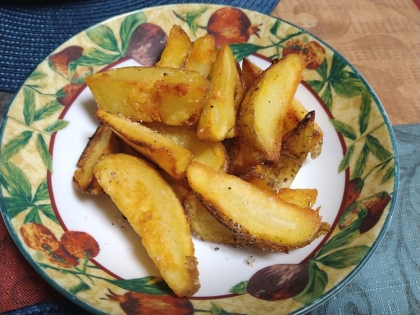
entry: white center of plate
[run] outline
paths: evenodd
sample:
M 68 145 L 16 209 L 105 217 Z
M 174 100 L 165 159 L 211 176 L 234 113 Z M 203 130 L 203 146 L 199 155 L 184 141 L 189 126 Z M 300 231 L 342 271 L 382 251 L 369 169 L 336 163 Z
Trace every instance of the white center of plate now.
M 85 88 L 72 104 L 63 118 L 71 123 L 66 128 L 58 132 L 55 139 L 53 154 L 53 173 L 51 177 L 52 189 L 58 213 L 67 229 L 87 232 L 96 239 L 100 247 L 100 253 L 95 259 L 101 266 L 115 275 L 125 279 L 140 278 L 153 275 L 160 276 L 158 271 L 142 246 L 140 237 L 135 233 L 108 196 L 91 196 L 80 193 L 73 187 L 72 179 L 76 164 L 89 139 L 97 128 L 98 122 L 93 114 L 97 107 L 89 89 Z M 195 296 L 200 297 L 218 296 L 227 294 L 234 285 L 247 280 L 257 271 L 270 265 L 282 263 L 298 263 L 307 257 L 322 241 L 322 237 L 305 247 L 286 254 L 260 251 L 253 248 L 240 249 L 201 241 L 194 237 L 194 243 L 199 266 L 201 288 Z M 334 223 L 343 198 L 345 182 L 345 174 L 337 172 L 339 164 L 343 157 L 343 150 L 339 137 L 329 121 L 329 117 L 324 108 L 310 90 L 301 84 L 298 89 L 296 97 L 307 109 L 316 111 L 316 121 L 325 133 L 322 154 L 315 160 L 307 159 L 291 187 L 298 188 L 318 188 L 317 206 L 321 206 L 320 214 L 325 222 Z M 253 55 L 251 60 L 263 68 L 268 67 L 268 62 Z M 133 60 L 126 60 L 115 67 L 138 65 Z

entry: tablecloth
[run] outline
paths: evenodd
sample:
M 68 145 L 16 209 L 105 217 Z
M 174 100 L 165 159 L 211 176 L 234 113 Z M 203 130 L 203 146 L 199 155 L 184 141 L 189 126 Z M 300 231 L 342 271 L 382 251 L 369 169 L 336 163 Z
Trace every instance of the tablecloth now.
M 393 126 L 397 144 L 400 164 L 399 193 L 391 222 L 382 241 L 367 263 L 355 277 L 327 301 L 308 314 L 373 314 L 382 315 L 399 314 L 403 315 L 420 314 L 420 255 L 419 248 L 420 212 L 420 124 L 410 124 Z M 113 15 L 152 5 L 164 4 L 168 1 L 131 1 L 121 2 L 109 0 L 62 1 L 58 3 L 46 0 L 30 1 L 2 1 L 0 8 L 0 117 L 3 117 L 9 102 L 22 83 L 36 65 L 58 45 L 85 28 Z M 62 314 L 89 314 L 63 297 L 48 284 L 35 272 L 18 250 L 0 218 L 0 273 L 3 278 L 0 282 L 0 313 L 9 315 Z M 261 0 L 247 1 L 233 0 L 235 1 L 201 1 L 208 3 L 226 3 L 256 10 L 265 13 L 270 13 L 278 2 Z M 3 275 L 13 269 L 15 264 L 20 268 L 7 277 Z M 54 36 L 45 36 L 49 32 L 53 32 Z M 172 4 L 186 1 L 171 1 Z

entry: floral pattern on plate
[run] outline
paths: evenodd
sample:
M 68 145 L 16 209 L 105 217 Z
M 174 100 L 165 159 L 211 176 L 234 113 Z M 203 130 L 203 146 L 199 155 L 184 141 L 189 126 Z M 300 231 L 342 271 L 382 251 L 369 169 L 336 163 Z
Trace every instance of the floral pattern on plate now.
M 18 246 L 34 267 L 40 273 L 62 293 L 93 313 L 132 314 L 156 313 L 179 314 L 209 313 L 216 314 L 281 314 L 306 312 L 327 298 L 352 277 L 368 258 L 383 234 L 392 211 L 398 171 L 393 136 L 385 113 L 374 93 L 357 71 L 333 49 L 310 34 L 284 21 L 259 13 L 238 8 L 196 4 L 157 7 L 130 13 L 108 20 L 77 35 L 59 47 L 38 66 L 16 95 L 2 124 L 1 143 L 1 209 L 7 225 Z M 330 123 L 343 145 L 342 159 L 334 172 L 345 173 L 345 184 L 341 204 L 332 223 L 332 232 L 312 251 L 296 263 L 278 261 L 253 272 L 251 276 L 231 285 L 229 291 L 216 296 L 202 296 L 189 298 L 175 297 L 160 276 L 147 275 L 131 279 L 124 279 L 101 265 L 96 258 L 103 248 L 95 237 L 87 232 L 67 228 L 65 220 L 55 205 L 51 176 L 54 172 L 54 140 L 57 134 L 76 121 L 66 121 L 66 113 L 85 88 L 84 79 L 91 74 L 111 67 L 125 60 L 133 60 L 144 66 L 151 66 L 159 59 L 172 24 L 180 24 L 194 39 L 206 33 L 214 35 L 218 44 L 229 43 L 238 61 L 253 54 L 272 60 L 288 54 L 302 54 L 309 62 L 302 82 L 324 106 Z M 254 256 L 247 263 L 252 265 Z

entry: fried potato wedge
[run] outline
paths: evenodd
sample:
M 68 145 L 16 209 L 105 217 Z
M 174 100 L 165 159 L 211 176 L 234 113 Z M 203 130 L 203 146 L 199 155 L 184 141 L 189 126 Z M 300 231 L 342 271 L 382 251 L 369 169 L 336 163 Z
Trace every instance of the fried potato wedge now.
M 293 129 L 298 125 L 300 121 L 302 121 L 308 113 L 308 111 L 302 104 L 299 100 L 295 99 L 294 98 L 286 117 L 283 122 L 283 136 L 285 136 Z M 315 121 L 313 131 L 311 145 L 310 154 L 311 152 L 311 158 L 314 159 L 320 155 L 322 151 L 323 139 L 323 132 L 319 125 Z
M 235 94 L 237 77 L 237 68 L 235 59 L 229 45 L 223 45 L 220 50 L 213 65 L 210 76 L 210 80 L 211 86 L 204 105 L 203 110 L 199 119 L 196 132 L 199 139 L 203 141 L 223 141 L 231 129 L 235 126 L 236 118 Z
M 195 40 L 189 50 L 182 68 L 196 71 L 200 73 L 205 77 L 209 75 L 217 54 L 217 49 L 215 45 L 215 41 L 214 37 L 208 34 L 205 34 Z
M 203 107 L 209 86 L 209 81 L 198 72 L 173 68 L 143 67 L 124 67 L 96 73 L 86 78 L 86 83 L 91 91 L 99 109 L 105 110 L 115 114 L 120 114 L 134 121 L 148 122 L 157 121 L 172 125 L 184 125 L 195 124 L 198 120 Z
M 315 116 L 315 112 L 311 110 L 305 117 L 289 134 L 284 137 L 282 144 L 282 148 L 279 161 L 275 163 L 260 164 L 254 167 L 245 175 L 241 177 L 250 183 L 264 189 L 276 192 L 280 189 L 290 187 L 299 171 L 300 170 L 310 151 L 311 147 Z
M 181 204 L 170 186 L 149 163 L 139 158 L 125 154 L 110 154 L 100 159 L 94 167 L 94 174 L 105 191 L 127 219 L 135 231 L 140 235 L 143 244 L 149 255 L 159 270 L 162 276 L 174 293 L 179 296 L 191 296 L 200 289 L 199 278 L 198 263 L 194 253 L 194 248 L 189 225 L 187 221 Z
M 184 177 L 188 166 L 192 159 L 192 153 L 172 140 L 141 124 L 133 122 L 121 116 L 102 110 L 96 110 L 95 115 L 101 122 L 107 126 L 122 140 L 135 150 L 156 164 L 174 178 L 179 179 Z
M 94 195 L 103 194 L 103 190 L 97 181 L 93 173 L 93 167 L 102 155 L 121 152 L 122 148 L 122 143 L 118 137 L 104 124 L 100 124 L 91 138 L 90 138 L 77 163 L 73 178 L 73 184 L 78 190 L 84 193 Z
M 230 162 L 229 165 L 229 169 L 228 173 L 238 176 L 247 174 L 252 168 L 259 164 L 264 163 L 265 159 L 262 153 L 251 148 L 242 142 L 238 139 L 235 139 L 233 143 L 228 152 Z
M 193 234 L 202 240 L 220 244 L 231 245 L 237 247 L 250 245 L 250 242 L 246 239 L 240 237 L 235 233 L 223 225 L 210 214 L 193 192 L 191 192 L 184 198 L 183 203 L 184 209 Z
M 271 168 L 277 176 L 279 183 L 279 188 L 285 188 L 290 187 L 293 181 L 307 157 L 311 149 L 312 139 L 315 121 L 315 112 L 311 110 L 299 123 L 285 138 L 282 144 L 282 148 L 279 162 Z
M 214 217 L 220 222 L 239 235 L 249 239 L 251 243 L 262 249 L 285 252 L 295 248 L 300 248 L 310 243 L 320 235 L 326 233 L 329 229 L 329 225 L 323 222 L 319 213 L 319 209 L 315 210 L 308 207 L 303 208 L 284 201 L 273 193 L 258 188 L 235 176 L 214 170 L 200 163 L 194 162 L 188 167 L 187 178 L 191 187 Z
M 192 44 L 190 38 L 182 28 L 178 25 L 173 25 L 169 33 L 166 45 L 161 55 L 160 60 L 156 64 L 157 67 L 164 67 L 181 68 Z
M 264 70 L 262 69 L 254 63 L 249 59 L 247 58 L 243 58 L 242 63 L 242 72 L 245 83 L 247 87 L 251 87 L 262 73 L 263 73 Z
M 241 237 L 236 233 L 232 231 L 213 217 L 193 192 L 191 192 L 184 197 L 183 202 L 184 209 L 193 234 L 202 240 L 222 244 L 238 247 L 242 247 L 252 245 L 252 244 L 248 239 Z M 280 190 L 276 195 L 284 201 L 290 203 L 291 203 L 303 208 L 307 207 L 311 207 L 315 204 L 317 196 L 317 189 L 292 189 L 286 188 Z
M 303 58 L 297 55 L 289 55 L 270 66 L 247 91 L 239 109 L 238 125 L 240 130 L 240 136 L 243 142 L 252 148 L 263 152 L 267 160 L 277 162 L 280 156 L 282 133 L 283 119 L 285 118 L 298 86 L 303 77 L 302 72 L 305 68 L 306 63 Z
M 192 153 L 192 161 L 197 161 L 216 169 L 227 170 L 228 164 L 228 159 L 226 150 L 223 144 L 220 142 L 200 141 L 197 137 L 195 132 L 187 128 L 179 126 L 173 126 L 157 123 L 145 123 L 144 125 L 161 135 L 171 140 L 180 146 L 184 147 Z

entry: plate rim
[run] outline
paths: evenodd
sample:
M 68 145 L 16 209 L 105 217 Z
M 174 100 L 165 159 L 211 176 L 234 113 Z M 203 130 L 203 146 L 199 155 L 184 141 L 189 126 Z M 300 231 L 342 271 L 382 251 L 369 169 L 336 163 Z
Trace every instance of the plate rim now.
M 238 8 L 246 12 L 250 12 L 269 17 L 274 20 L 282 21 L 310 36 L 327 47 L 350 67 L 370 93 L 384 121 L 394 154 L 395 172 L 394 181 L 392 191 L 393 196 L 385 218 L 378 234 L 367 253 L 363 258 L 345 277 L 315 300 L 291 312 L 292 315 L 303 314 L 314 309 L 328 300 L 334 295 L 351 282 L 360 271 L 369 261 L 379 245 L 382 242 L 392 220 L 398 199 L 400 179 L 400 165 L 397 142 L 392 126 L 387 113 L 381 101 L 372 87 L 354 65 L 347 60 L 342 54 L 325 41 L 301 27 L 284 19 L 254 10 L 248 9 L 243 7 L 223 4 L 207 3 L 198 2 L 196 3 L 177 3 L 152 6 L 129 11 L 110 17 L 80 31 L 69 38 L 57 46 L 47 55 L 40 61 L 28 77 L 14 94 L 9 103 L 5 109 L 0 126 L 0 145 L 3 143 L 5 128 L 9 118 L 8 115 L 17 95 L 22 89 L 30 76 L 34 72 L 38 66 L 46 61 L 51 54 L 70 41 L 88 30 L 96 28 L 113 20 L 139 12 L 150 11 L 167 7 L 192 6 L 207 6 L 212 8 L 225 7 Z M 0 188 L 0 211 L 8 231 L 19 250 L 34 270 L 55 289 L 66 298 L 80 307 L 95 314 L 106 314 L 97 308 L 90 305 L 87 301 L 77 298 L 57 282 L 45 272 L 34 258 L 25 248 L 12 224 L 11 219 L 7 213 L 2 190 Z M 0 171 L 0 178 L 4 174 Z

